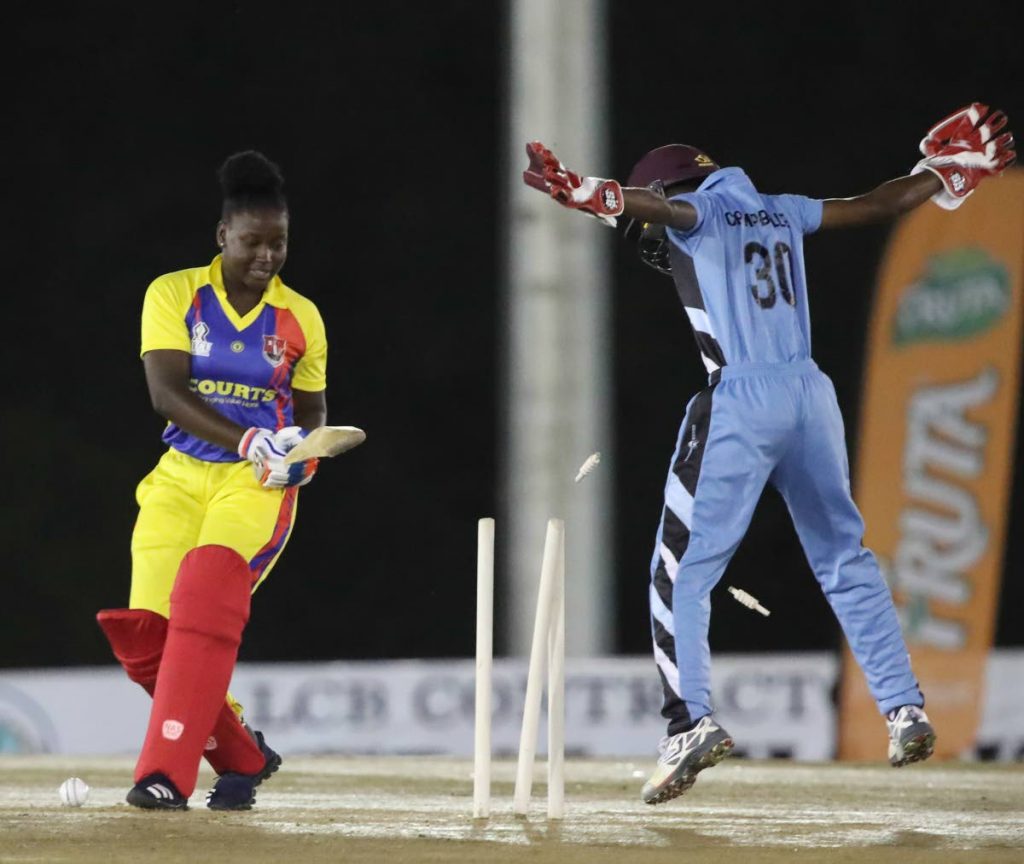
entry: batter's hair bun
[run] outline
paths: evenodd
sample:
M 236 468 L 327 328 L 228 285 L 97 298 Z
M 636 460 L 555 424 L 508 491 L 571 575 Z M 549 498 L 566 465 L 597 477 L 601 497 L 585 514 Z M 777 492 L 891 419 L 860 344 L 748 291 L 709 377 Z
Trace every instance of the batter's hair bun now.
M 287 205 L 283 190 L 284 179 L 279 167 L 260 152 L 251 150 L 230 155 L 220 168 L 218 174 L 223 193 L 225 217 L 240 210 L 273 208 L 286 211 Z

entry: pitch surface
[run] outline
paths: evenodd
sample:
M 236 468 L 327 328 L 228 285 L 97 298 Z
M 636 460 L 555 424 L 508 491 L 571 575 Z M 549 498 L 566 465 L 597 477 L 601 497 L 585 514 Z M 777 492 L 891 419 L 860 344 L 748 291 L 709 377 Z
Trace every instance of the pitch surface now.
M 514 763 L 496 762 L 491 818 L 471 820 L 470 762 L 437 758 L 286 758 L 283 770 L 260 788 L 255 809 L 244 813 L 214 813 L 202 806 L 212 778 L 205 772 L 187 813 L 141 812 L 122 802 L 132 779 L 129 759 L 70 759 L 62 757 L 1 757 L 0 762 L 0 862 L 136 862 L 265 861 L 512 862 L 646 862 L 848 862 L 853 863 L 1024 862 L 1024 767 L 969 764 L 927 764 L 897 771 L 885 765 L 856 766 L 732 760 L 704 773 L 685 797 L 654 808 L 640 803 L 639 790 L 649 766 L 646 762 L 569 760 L 566 770 L 566 819 L 549 823 L 544 816 L 543 765 L 538 767 L 530 819 L 510 815 Z M 61 806 L 56 788 L 68 776 L 80 776 L 93 787 L 88 803 L 79 809 Z

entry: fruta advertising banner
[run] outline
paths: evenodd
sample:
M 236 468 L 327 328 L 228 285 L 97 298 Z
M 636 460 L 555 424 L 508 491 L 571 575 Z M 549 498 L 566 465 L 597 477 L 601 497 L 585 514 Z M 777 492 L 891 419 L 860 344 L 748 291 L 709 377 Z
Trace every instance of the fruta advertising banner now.
M 926 697 L 925 708 L 937 731 L 936 755 L 950 757 L 964 753 L 973 745 L 980 722 L 986 661 L 993 644 L 1007 524 L 1016 429 L 1024 256 L 1024 170 L 1011 170 L 982 184 L 960 208 L 949 213 L 928 202 L 897 225 L 880 269 L 866 363 L 854 493 L 866 523 L 865 545 L 874 551 L 893 593 L 914 669 Z M 877 708 L 847 647 L 844 658 L 840 696 L 839 757 L 845 759 L 884 760 L 886 739 Z

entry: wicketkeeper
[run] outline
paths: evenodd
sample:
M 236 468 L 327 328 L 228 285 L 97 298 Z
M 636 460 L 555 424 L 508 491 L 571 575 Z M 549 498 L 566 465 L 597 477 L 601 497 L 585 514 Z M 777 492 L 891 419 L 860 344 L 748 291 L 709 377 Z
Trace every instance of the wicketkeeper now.
M 638 228 L 640 259 L 673 278 L 708 374 L 708 386 L 689 402 L 670 464 L 652 562 L 649 594 L 654 654 L 664 690 L 663 714 L 669 723 L 657 767 L 642 791 L 643 800 L 654 805 L 687 792 L 700 771 L 726 758 L 734 744 L 729 734 L 713 720 L 710 693 L 709 596 L 745 533 L 765 483 L 771 482 L 785 499 L 809 563 L 837 617 L 889 729 L 889 761 L 897 767 L 928 758 L 935 742 L 888 588 L 872 553 L 862 545 L 863 521 L 851 497 L 843 424 L 832 383 L 811 358 L 809 302 L 802 249 L 804 236 L 819 230 L 855 226 L 894 218 L 930 200 L 950 211 L 962 205 L 984 178 L 1000 174 L 1016 157 L 1005 115 L 976 102 L 935 125 L 919 144 L 923 157 L 911 172 L 858 197 L 822 200 L 760 193 L 740 167 L 721 168 L 708 154 L 687 145 L 671 144 L 649 152 L 634 166 L 625 189 L 617 181 L 576 175 L 538 141 L 526 146 L 530 163 L 523 180 L 559 203 L 613 225 L 624 215 Z

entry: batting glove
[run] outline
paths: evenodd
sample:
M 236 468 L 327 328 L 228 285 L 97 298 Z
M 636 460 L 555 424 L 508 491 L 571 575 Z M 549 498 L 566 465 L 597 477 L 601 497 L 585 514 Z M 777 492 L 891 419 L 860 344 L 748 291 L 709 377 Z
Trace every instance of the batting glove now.
M 919 148 L 925 156 L 910 173 L 915 174 L 925 170 L 933 171 L 943 183 L 943 188 L 931 198 L 939 206 L 950 211 L 959 207 L 985 177 L 998 175 L 1016 160 L 1015 143 L 1011 132 L 997 135 L 1008 123 L 1006 115 L 1000 111 L 989 112 L 988 106 L 981 103 L 972 103 L 936 124 L 920 142 Z
M 523 176 L 524 182 L 531 187 L 547 193 L 555 200 L 567 208 L 579 210 L 599 220 L 610 227 L 615 227 L 617 223 L 616 217 L 623 212 L 624 204 L 621 186 L 617 181 L 592 177 L 582 177 L 566 168 L 548 148 L 537 140 L 526 145 L 529 165 Z
M 252 462 L 256 479 L 265 489 L 282 488 L 305 485 L 311 481 L 318 467 L 318 459 L 312 459 L 287 465 L 284 461 L 287 450 L 277 443 L 275 433 L 265 428 L 251 427 L 243 436 L 239 444 L 238 452 L 242 456 Z M 288 449 L 295 446 L 302 437 L 295 437 L 293 430 L 284 439 L 293 441 Z M 287 427 L 282 432 L 295 429 L 299 427 Z
M 286 453 L 290 451 L 308 436 L 308 432 L 300 426 L 289 426 L 278 430 L 274 436 L 274 443 L 276 447 Z
M 274 431 L 263 427 L 250 427 L 243 435 L 238 444 L 238 453 L 241 457 L 255 463 L 263 460 L 273 447 Z
M 285 465 L 288 470 L 288 482 L 283 483 L 284 486 L 302 486 L 310 482 L 318 469 L 319 461 L 316 457 L 297 463 Z M 274 437 L 274 444 L 276 448 L 286 454 L 307 437 L 308 431 L 298 426 L 289 426 L 278 430 Z

